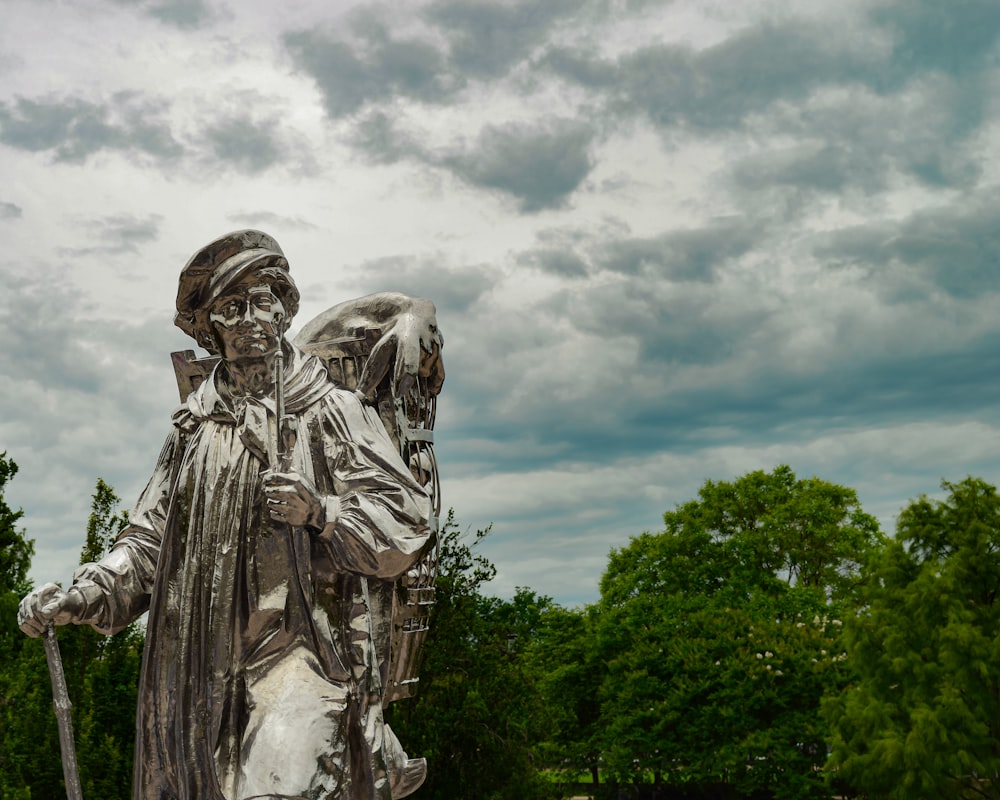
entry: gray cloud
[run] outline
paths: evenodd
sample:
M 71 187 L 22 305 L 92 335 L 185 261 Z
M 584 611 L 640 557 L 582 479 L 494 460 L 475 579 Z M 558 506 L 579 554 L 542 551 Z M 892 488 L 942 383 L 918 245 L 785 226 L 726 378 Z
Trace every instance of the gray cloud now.
M 581 12 L 578 0 L 520 0 L 516 2 L 466 2 L 462 0 L 436 0 L 421 11 L 421 18 L 447 42 L 443 50 L 430 38 L 394 34 L 390 24 L 397 11 L 371 7 L 356 8 L 345 20 L 347 30 L 329 31 L 307 30 L 287 32 L 283 40 L 297 67 L 313 77 L 322 92 L 327 113 L 336 119 L 400 97 L 432 104 L 447 102 L 467 86 L 469 80 L 492 80 L 502 77 L 544 43 L 554 24 Z
M 21 217 L 23 212 L 22 208 L 16 204 L 4 201 L 0 201 L 0 219 L 16 219 Z
M 426 102 L 440 102 L 452 96 L 465 83 L 447 68 L 443 55 L 432 45 L 418 39 L 393 38 L 388 30 L 373 13 L 360 12 L 352 17 L 350 27 L 362 40 L 351 43 L 335 34 L 312 30 L 292 32 L 284 35 L 284 42 L 296 65 L 314 79 L 322 92 L 327 113 L 334 119 L 359 111 L 368 104 L 382 102 L 399 95 Z
M 996 196 L 984 192 L 969 203 L 918 213 L 900 223 L 884 222 L 817 237 L 811 249 L 777 255 L 781 268 L 766 256 L 784 228 L 759 226 L 750 218 L 724 218 L 702 227 L 639 238 L 610 226 L 599 232 L 549 230 L 532 249 L 513 255 L 515 262 L 564 276 L 597 278 L 568 284 L 556 294 L 494 317 L 484 312 L 451 337 L 450 380 L 475 418 L 457 420 L 456 437 L 493 437 L 508 444 L 511 452 L 491 454 L 490 463 L 514 470 L 592 461 L 595 452 L 609 458 L 636 458 L 659 452 L 683 453 L 715 445 L 724 431 L 737 432 L 743 447 L 793 441 L 842 424 L 884 426 L 942 417 L 957 420 L 988 413 L 1000 384 L 1000 328 L 993 317 L 988 293 L 998 292 L 994 262 L 1000 247 Z
M 875 57 L 831 35 L 829 31 L 801 23 L 788 22 L 783 25 L 770 24 L 743 31 L 701 52 L 687 46 L 661 44 L 646 46 L 609 61 L 580 48 L 552 48 L 540 62 L 567 80 L 607 94 L 609 114 L 643 115 L 659 126 L 687 125 L 697 129 L 712 130 L 737 126 L 750 114 L 762 110 L 777 100 L 796 101 L 804 98 L 819 86 L 861 80 L 877 63 Z
M 364 117 L 351 135 L 350 142 L 361 150 L 375 163 L 389 163 L 409 158 L 433 167 L 446 169 L 468 184 L 514 198 L 521 212 L 530 213 L 565 206 L 573 193 L 579 189 L 594 165 L 591 149 L 597 135 L 595 128 L 582 121 L 550 118 L 532 123 L 513 123 L 485 126 L 472 144 L 460 143 L 437 148 L 427 145 L 420 136 L 403 130 L 398 122 L 383 112 L 374 112 Z
M 161 0 L 157 1 L 147 0 L 109 0 L 117 5 L 139 7 L 146 13 L 166 24 L 185 30 L 195 29 L 201 26 L 211 18 L 210 11 L 204 0 Z
M 991 399 L 1000 388 L 1000 329 L 967 338 L 944 323 L 950 306 L 939 302 L 922 302 L 903 314 L 870 319 L 844 312 L 830 314 L 817 307 L 797 315 L 786 307 L 772 307 L 766 288 L 735 303 L 713 286 L 623 283 L 577 290 L 495 327 L 496 352 L 478 340 L 471 358 L 453 360 L 452 387 L 476 413 L 469 430 L 511 444 L 511 469 L 616 458 L 635 458 L 659 452 L 684 453 L 718 443 L 720 431 L 738 431 L 741 447 L 791 441 L 845 424 L 876 426 L 992 413 Z M 941 337 L 928 349 L 923 329 L 931 324 Z M 476 376 L 475 358 L 491 366 L 481 385 Z M 798 340 L 816 340 L 808 357 L 798 354 Z M 509 334 L 533 320 L 525 341 Z M 515 452 L 523 439 L 526 452 Z
M 861 192 L 872 194 L 885 190 L 900 174 L 932 188 L 970 188 L 978 182 L 983 172 L 981 155 L 976 150 L 974 133 L 981 122 L 984 91 L 978 78 L 955 80 L 945 75 L 929 75 L 911 82 L 900 92 L 886 96 L 860 86 L 849 92 L 837 91 L 797 106 L 783 106 L 758 125 L 755 131 L 762 140 L 796 138 L 797 144 L 756 154 L 733 166 L 738 187 L 758 190 L 777 185 L 828 193 Z
M 264 98 L 255 92 L 240 92 L 228 95 L 226 101 L 213 103 L 209 113 L 202 114 L 203 127 L 192 134 L 190 143 L 183 144 L 176 139 L 164 115 L 170 104 L 129 92 L 119 92 L 105 106 L 74 98 L 40 100 L 20 98 L 9 104 L 0 103 L 0 142 L 21 150 L 52 153 L 57 162 L 84 163 L 102 151 L 117 152 L 172 171 L 184 166 L 192 166 L 199 177 L 217 173 L 222 168 L 252 175 L 280 166 L 295 170 L 305 169 L 311 162 L 312 155 L 308 148 L 300 145 L 300 137 L 286 126 L 277 112 L 266 114 L 247 112 L 247 107 L 272 109 L 281 105 L 280 99 Z
M 539 236 L 539 247 L 519 253 L 516 258 L 520 264 L 533 266 L 551 274 L 573 277 L 605 271 L 643 279 L 643 287 L 646 281 L 667 280 L 675 282 L 711 282 L 718 268 L 752 250 L 770 234 L 768 225 L 750 217 L 733 216 L 711 220 L 700 228 L 671 230 L 653 237 L 636 237 L 627 235 L 627 229 L 609 222 L 594 231 L 548 231 Z
M 315 230 L 318 226 L 299 216 L 291 217 L 268 211 L 257 211 L 243 211 L 230 214 L 227 218 L 233 223 L 244 227 L 263 228 L 268 229 Z
M 76 256 L 111 255 L 130 253 L 138 253 L 141 245 L 145 245 L 158 239 L 162 218 L 159 214 L 152 214 L 142 218 L 127 214 L 119 214 L 84 222 L 82 227 L 89 238 L 98 240 L 101 244 L 92 247 L 76 248 L 63 248 L 59 250 L 60 255 Z
M 361 151 L 372 164 L 390 164 L 406 158 L 413 158 L 430 163 L 434 161 L 430 150 L 416 137 L 402 130 L 395 119 L 383 111 L 372 111 L 358 121 L 348 138 L 349 143 Z
M 594 257 L 600 267 L 625 274 L 693 281 L 709 281 L 717 268 L 728 260 L 744 254 L 760 242 L 766 231 L 766 226 L 741 216 L 714 220 L 700 229 L 669 231 L 656 237 L 619 239 L 603 244 Z
M 783 204 L 791 210 L 814 194 L 853 192 L 870 194 L 883 190 L 896 174 L 904 174 L 928 186 L 970 189 L 982 176 L 981 160 L 972 150 L 972 135 L 982 127 L 991 90 L 982 73 L 972 69 L 997 53 L 1000 8 L 975 0 L 964 0 L 945 10 L 935 2 L 876 2 L 870 19 L 849 20 L 839 29 L 793 19 L 772 21 L 742 30 L 703 51 L 677 44 L 651 44 L 607 59 L 588 47 L 554 46 L 537 59 L 540 66 L 603 99 L 604 115 L 614 123 L 637 117 L 648 119 L 669 141 L 685 131 L 728 134 L 741 130 L 752 131 L 760 142 L 781 142 L 771 150 L 765 145 L 732 169 L 737 189 L 784 193 Z
M 517 260 L 520 265 L 534 267 L 549 274 L 566 278 L 575 278 L 584 277 L 590 273 L 592 265 L 582 256 L 573 250 L 569 250 L 557 247 L 543 245 L 533 250 L 517 254 Z
M 638 344 L 637 359 L 655 369 L 655 364 L 713 365 L 732 357 L 746 331 L 758 329 L 770 313 L 754 299 L 744 307 L 730 308 L 726 314 L 720 314 L 718 291 L 708 285 L 676 284 L 666 280 L 647 279 L 640 281 L 618 282 L 593 290 L 571 292 L 559 297 L 552 309 L 571 320 L 577 329 L 590 335 L 611 338 L 625 337 Z M 623 375 L 623 384 L 631 380 Z
M 487 126 L 480 134 L 474 147 L 461 154 L 444 156 L 441 161 L 467 182 L 480 187 L 498 191 L 514 196 L 525 213 L 564 206 L 570 195 L 578 189 L 593 167 L 590 151 L 595 135 L 595 130 L 584 122 L 567 120 L 549 120 L 531 125 L 516 123 L 498 126 Z
M 0 142 L 14 148 L 35 152 L 51 151 L 57 161 L 81 163 L 102 150 L 112 150 L 151 157 L 157 161 L 173 161 L 183 153 L 182 147 L 173 137 L 166 122 L 161 121 L 151 105 L 130 93 L 116 93 L 108 104 L 100 105 L 77 99 L 38 101 L 21 97 L 12 103 L 0 103 Z
M 822 238 L 816 246 L 815 254 L 833 264 L 857 267 L 870 274 L 882 274 L 888 288 L 895 287 L 883 273 L 892 269 L 915 272 L 923 281 L 919 288 L 923 294 L 939 288 L 955 298 L 968 299 L 1000 291 L 1000 282 L 997 277 L 997 259 L 1000 252 L 1000 213 L 996 191 L 978 193 L 958 204 L 919 211 L 899 222 L 879 222 L 840 230 Z M 908 299 L 912 294 L 908 293 L 897 297 Z
M 202 134 L 214 161 L 226 163 L 246 174 L 257 174 L 288 160 L 289 152 L 282 138 L 282 133 L 276 120 L 264 120 L 254 119 L 247 112 L 238 112 L 209 125 Z
M 366 262 L 355 270 L 359 275 L 358 280 L 371 291 L 399 291 L 418 297 L 425 297 L 433 300 L 440 314 L 465 314 L 497 281 L 499 276 L 488 267 L 480 265 L 469 265 L 457 266 L 440 259 L 408 257 L 386 257 Z
M 865 159 L 856 157 L 847 144 L 810 141 L 754 155 L 737 162 L 733 168 L 733 177 L 738 187 L 755 192 L 777 187 L 807 188 L 824 192 L 839 192 L 849 185 L 866 184 L 873 190 L 882 188 L 881 170 L 865 169 Z
M 582 8 L 579 0 L 521 0 L 517 2 L 469 2 L 465 0 L 438 0 L 425 9 L 423 16 L 439 29 L 444 31 L 449 43 L 449 55 L 452 66 L 459 74 L 489 79 L 503 76 L 516 64 L 522 61 L 547 40 L 553 25 L 562 19 L 578 14 Z
M 893 33 L 893 61 L 900 70 L 911 71 L 938 70 L 954 74 L 961 74 L 982 64 L 985 59 L 994 55 L 1000 31 L 1000 5 L 982 0 L 954 0 L 945 5 L 931 0 L 885 0 L 876 5 L 872 13 L 872 20 Z
M 996 59 L 995 12 L 989 2 L 872 0 L 821 13 L 838 23 L 820 28 L 773 4 L 707 20 L 710 31 L 748 19 L 709 47 L 686 46 L 684 24 L 707 8 L 688 3 L 675 14 L 666 0 L 582 0 L 576 3 L 433 0 L 420 4 L 362 5 L 338 27 L 294 32 L 283 41 L 301 79 L 314 82 L 336 135 L 376 163 L 413 163 L 507 202 L 475 215 L 474 229 L 496 224 L 482 240 L 425 230 L 441 254 L 355 259 L 352 271 L 293 264 L 311 301 L 356 280 L 367 290 L 400 289 L 435 300 L 445 337 L 448 377 L 437 430 L 447 502 L 496 522 L 506 570 L 547 580 L 517 560 L 573 562 L 574 596 L 588 601 L 609 547 L 657 521 L 663 509 L 690 496 L 699 482 L 781 462 L 881 495 L 887 520 L 908 494 L 935 488 L 942 470 L 997 469 L 989 450 L 1000 371 L 1000 329 L 995 318 L 1000 195 L 976 187 L 993 177 L 990 157 Z M 92 214 L 60 240 L 92 255 L 13 286 L 0 303 L 0 376 L 0 439 L 21 464 L 29 530 L 79 546 L 93 480 L 99 473 L 131 499 L 150 467 L 176 397 L 166 356 L 170 331 L 169 309 L 150 325 L 124 327 L 130 285 L 87 300 L 114 267 L 132 265 L 166 223 L 115 203 Z M 312 232 L 325 172 L 307 176 L 281 215 L 258 207 L 260 178 L 317 144 L 296 139 L 283 97 L 237 96 L 229 86 L 188 115 L 187 100 L 146 105 L 135 96 L 88 103 L 44 96 L 0 105 L 0 143 L 22 150 L 77 163 L 109 154 L 171 167 L 167 205 L 219 176 L 241 201 L 217 212 L 237 226 Z M 428 197 L 407 169 L 373 171 L 371 178 L 392 185 L 392 208 L 384 208 L 385 234 L 370 255 L 394 252 L 387 241 L 413 241 L 410 223 Z M 259 35 L 266 46 L 248 56 L 264 87 L 284 86 L 265 43 L 279 35 L 250 15 L 238 28 L 242 42 Z M 149 16 L 161 0 L 143 0 L 135 8 L 140 36 L 165 33 Z M 311 232 L 288 237 L 296 248 L 330 254 Z M 507 211 L 530 213 L 572 205 L 581 213 L 543 215 L 517 220 Z M 37 255 L 19 253 L 3 272 L 32 269 Z M 643 169 L 652 129 L 663 148 Z M 466 194 L 445 181 L 442 208 Z M 147 111 L 149 144 L 142 144 L 138 110 Z M 219 45 L 222 27 L 199 35 Z M 337 12 L 307 3 L 314 17 Z M 685 222 L 666 222 L 679 205 Z M 598 194 L 616 180 L 628 188 Z M 352 248 L 371 238 L 359 229 Z M 66 274 L 86 291 L 69 291 Z
M 435 104 L 451 101 L 469 80 L 487 83 L 502 79 L 520 66 L 543 67 L 599 101 L 587 124 L 614 127 L 640 117 L 654 124 L 668 140 L 685 130 L 706 134 L 751 130 L 763 141 L 781 141 L 780 149 L 754 153 L 733 169 L 734 185 L 744 193 L 768 192 L 790 214 L 819 194 L 880 192 L 900 173 L 931 187 L 971 188 L 982 178 L 981 162 L 970 149 L 971 137 L 982 125 L 990 89 L 971 68 L 995 52 L 1000 12 L 979 0 L 961 0 L 946 12 L 932 1 L 878 0 L 868 14 L 845 15 L 840 27 L 788 16 L 749 26 L 702 50 L 682 44 L 646 44 L 612 58 L 602 57 L 592 43 L 554 44 L 555 27 L 580 32 L 580 23 L 603 12 L 609 20 L 622 13 L 621 4 L 528 1 L 509 3 L 438 0 L 425 7 L 419 15 L 446 43 L 392 33 L 388 11 L 368 8 L 351 14 L 345 35 L 301 30 L 284 39 L 298 66 L 317 80 L 333 118 L 367 111 L 348 140 L 376 163 L 391 163 L 407 157 L 449 169 L 470 184 L 516 196 L 523 212 L 559 207 L 589 171 L 591 132 L 579 129 L 575 143 L 565 137 L 562 159 L 545 150 L 556 132 L 517 130 L 510 124 L 485 129 L 476 145 L 456 152 L 431 151 L 424 137 L 407 134 L 397 112 L 385 109 L 397 97 Z M 514 159 L 512 171 L 497 165 L 518 145 L 526 157 Z M 626 13 L 648 12 L 648 3 L 625 3 Z M 863 111 L 851 105 L 860 94 Z
M 10 289 L 0 297 L 0 334 L 8 345 L 0 354 L 0 406 L 5 410 L 0 421 L 0 442 L 22 468 L 12 489 L 26 512 L 25 525 L 38 544 L 39 562 L 49 558 L 42 580 L 68 580 L 83 541 L 90 496 L 98 476 L 104 477 L 131 504 L 152 469 L 160 445 L 170 426 L 169 413 L 177 401 L 168 354 L 172 348 L 169 315 L 135 325 L 93 318 L 80 293 L 46 268 L 29 280 L 14 278 L 6 263 L 0 263 Z M 119 319 L 132 319 L 133 309 L 123 308 Z

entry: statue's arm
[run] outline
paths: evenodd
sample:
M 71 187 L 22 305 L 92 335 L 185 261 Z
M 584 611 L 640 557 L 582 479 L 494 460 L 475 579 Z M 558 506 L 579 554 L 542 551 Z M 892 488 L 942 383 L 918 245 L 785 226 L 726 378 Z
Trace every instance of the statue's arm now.
M 182 433 L 175 428 L 162 449 L 154 473 L 130 515 L 130 523 L 121 533 L 109 553 L 99 561 L 82 565 L 74 573 L 72 585 L 64 591 L 54 584 L 47 584 L 23 598 L 19 611 L 19 624 L 27 635 L 39 636 L 48 624 L 89 624 L 101 633 L 110 635 L 123 629 L 147 610 L 163 533 L 170 487 L 182 444 Z
M 331 467 L 335 494 L 322 498 L 325 521 L 315 539 L 326 551 L 337 570 L 392 580 L 410 567 L 421 555 L 430 538 L 429 518 L 431 511 L 430 497 L 412 476 L 393 446 L 376 414 L 351 394 L 338 392 L 326 400 L 332 406 L 326 419 L 329 428 L 326 432 L 333 442 Z
M 109 553 L 98 562 L 82 565 L 74 574 L 74 587 L 79 587 L 88 602 L 85 619 L 81 621 L 106 634 L 115 633 L 134 621 L 148 609 L 170 501 L 170 494 L 183 452 L 186 435 L 179 426 L 172 429 L 160 453 L 153 473 L 129 517 L 129 525 L 121 532 Z

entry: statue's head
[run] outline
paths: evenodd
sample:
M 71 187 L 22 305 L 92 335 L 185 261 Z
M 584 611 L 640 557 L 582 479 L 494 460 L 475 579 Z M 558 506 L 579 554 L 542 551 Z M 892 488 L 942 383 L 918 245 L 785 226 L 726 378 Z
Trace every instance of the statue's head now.
M 254 230 L 241 230 L 222 236 L 202 248 L 190 259 L 181 272 L 176 305 L 175 324 L 212 354 L 223 353 L 222 335 L 240 322 L 240 315 L 250 314 L 246 318 L 268 320 L 271 327 L 285 327 L 298 310 L 299 293 L 289 273 L 289 265 L 278 243 L 267 234 Z M 277 303 L 267 297 L 269 292 Z

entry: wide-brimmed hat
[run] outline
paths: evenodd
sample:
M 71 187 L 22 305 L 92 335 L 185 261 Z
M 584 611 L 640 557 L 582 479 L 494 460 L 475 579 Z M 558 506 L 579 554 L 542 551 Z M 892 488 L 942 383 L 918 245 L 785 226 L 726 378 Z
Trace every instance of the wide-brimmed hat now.
M 251 273 L 260 273 L 269 280 L 283 303 L 289 321 L 298 309 L 299 293 L 289 273 L 289 265 L 280 247 L 274 238 L 260 231 L 248 229 L 229 233 L 212 241 L 194 254 L 181 271 L 176 302 L 175 324 L 212 353 L 218 350 L 208 319 L 211 304 L 229 288 Z

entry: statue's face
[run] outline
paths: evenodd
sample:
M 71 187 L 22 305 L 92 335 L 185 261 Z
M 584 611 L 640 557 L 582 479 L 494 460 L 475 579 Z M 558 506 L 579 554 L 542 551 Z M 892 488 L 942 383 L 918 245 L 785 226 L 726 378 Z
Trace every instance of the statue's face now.
M 279 298 L 270 285 L 252 277 L 248 280 L 237 284 L 225 291 L 212 305 L 209 318 L 223 357 L 227 360 L 260 358 L 277 350 L 286 312 Z

